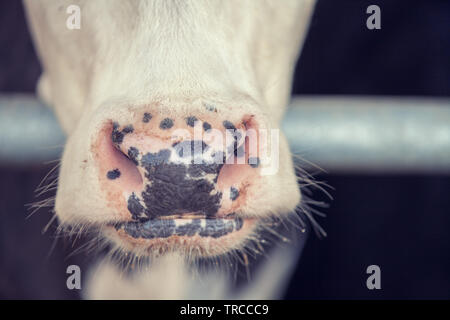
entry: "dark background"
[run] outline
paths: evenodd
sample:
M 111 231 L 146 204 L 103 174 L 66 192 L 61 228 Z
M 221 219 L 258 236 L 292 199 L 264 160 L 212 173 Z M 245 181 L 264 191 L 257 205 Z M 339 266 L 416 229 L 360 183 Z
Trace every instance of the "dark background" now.
M 437 175 L 342 175 L 330 173 L 317 178 L 326 181 L 335 188 L 331 192 L 335 199 L 325 211 L 329 217 L 319 220 L 328 233 L 328 237 L 322 240 L 310 237 L 289 288 L 286 298 L 368 299 L 450 299 L 450 177 Z M 382 95 L 435 96 L 450 97 L 450 1 L 444 0 L 403 1 L 319 0 L 311 25 L 310 31 L 296 71 L 293 89 L 293 94 Z M 0 165 L 0 298 L 78 298 L 77 292 L 67 290 L 65 268 L 74 262 L 82 267 L 90 261 L 83 255 L 67 256 L 73 249 L 68 241 L 62 240 L 57 242 L 51 256 L 47 257 L 54 239 L 51 232 L 42 235 L 41 231 L 52 215 L 44 208 L 28 219 L 25 204 L 35 201 L 33 191 L 51 166 L 45 165 L 34 167 L 6 167 Z M 21 1 L 0 1 L 0 93 L 33 92 L 40 69 L 25 22 Z M 367 17 L 366 8 L 374 3 L 381 7 L 382 29 L 371 31 L 365 27 Z M 381 267 L 381 290 L 368 290 L 365 285 L 367 265 L 375 264 Z M 324 196 L 317 192 L 316 199 Z

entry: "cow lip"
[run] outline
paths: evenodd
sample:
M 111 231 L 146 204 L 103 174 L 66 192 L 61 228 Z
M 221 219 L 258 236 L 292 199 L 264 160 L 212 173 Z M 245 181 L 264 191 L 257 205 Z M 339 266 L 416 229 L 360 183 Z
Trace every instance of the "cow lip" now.
M 111 222 L 102 229 L 102 233 L 112 244 L 117 252 L 129 254 L 140 257 L 156 257 L 170 252 L 180 254 L 189 260 L 198 258 L 220 256 L 244 248 L 249 240 L 253 238 L 258 229 L 260 219 L 248 215 L 228 216 L 222 214 L 211 218 L 197 217 L 193 219 L 182 218 L 178 219 L 149 219 L 142 221 L 131 220 Z M 178 224 L 189 224 L 194 222 L 204 227 L 199 229 L 188 228 L 184 231 L 177 229 Z M 167 229 L 160 226 L 165 223 L 169 223 Z M 132 228 L 131 233 L 125 230 L 127 226 Z M 148 228 L 141 228 L 146 222 Z M 152 223 L 159 224 L 150 228 Z M 228 224 L 228 228 L 222 224 L 222 222 Z M 160 234 L 154 233 L 156 229 Z M 138 230 L 133 230 L 136 225 Z M 237 222 L 239 223 L 236 229 Z
M 154 219 L 134 220 L 112 224 L 117 232 L 121 231 L 135 239 L 164 239 L 172 236 L 189 237 L 199 236 L 205 238 L 219 238 L 241 230 L 246 219 L 238 217 L 234 214 L 230 214 L 223 217 L 210 217 L 194 215 L 195 216 L 167 216 Z

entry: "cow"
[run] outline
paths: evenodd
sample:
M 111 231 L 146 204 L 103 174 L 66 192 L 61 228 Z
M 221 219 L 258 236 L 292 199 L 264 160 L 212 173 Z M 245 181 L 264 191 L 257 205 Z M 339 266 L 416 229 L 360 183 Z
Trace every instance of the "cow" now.
M 45 103 L 53 108 L 67 138 L 61 162 L 54 209 L 61 232 L 71 234 L 87 233 L 94 236 L 94 245 L 111 250 L 90 271 L 82 297 L 89 299 L 120 298 L 170 299 L 201 298 L 277 298 L 281 296 L 306 238 L 293 232 L 282 233 L 283 226 L 294 224 L 304 231 L 304 224 L 299 216 L 300 208 L 305 208 L 305 200 L 300 191 L 292 155 L 285 137 L 279 127 L 289 100 L 294 68 L 307 31 L 316 0 L 267 0 L 263 1 L 213 0 L 174 1 L 140 0 L 129 1 L 117 0 L 24 0 L 27 18 L 43 69 L 37 88 L 38 94 Z M 80 19 L 78 28 L 68 28 L 67 20 L 75 6 Z M 233 271 L 243 266 L 246 280 L 234 280 Z

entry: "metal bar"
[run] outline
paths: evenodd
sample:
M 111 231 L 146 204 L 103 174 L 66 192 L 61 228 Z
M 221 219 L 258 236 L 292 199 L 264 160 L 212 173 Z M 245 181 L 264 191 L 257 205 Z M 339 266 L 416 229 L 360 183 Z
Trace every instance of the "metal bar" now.
M 298 98 L 293 100 L 292 106 L 284 120 L 283 127 L 293 151 L 330 172 L 389 173 L 450 173 L 450 100 L 438 99 L 371 97 L 361 98 L 324 97 L 320 98 Z
M 65 136 L 54 116 L 52 110 L 45 106 L 32 95 L 15 94 L 17 95 L 0 95 L 0 163 L 4 164 L 25 165 L 38 165 L 47 161 L 51 161 L 59 158 L 61 154 L 65 141 Z
M 293 151 L 308 161 L 300 161 L 305 166 L 311 168 L 309 161 L 332 173 L 344 172 L 363 173 L 450 173 L 450 100 L 438 99 L 371 97 L 300 97 L 294 98 L 283 122 L 283 128 Z M 31 165 L 57 159 L 60 155 L 65 138 L 51 110 L 43 105 L 31 95 L 2 95 L 0 99 L 0 164 Z

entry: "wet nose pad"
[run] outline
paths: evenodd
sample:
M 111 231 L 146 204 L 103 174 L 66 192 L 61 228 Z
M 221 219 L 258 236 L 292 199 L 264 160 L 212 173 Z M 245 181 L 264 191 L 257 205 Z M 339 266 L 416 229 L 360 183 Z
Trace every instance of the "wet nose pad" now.
M 108 168 L 106 176 L 110 184 L 104 187 L 108 190 L 116 190 L 115 196 L 125 199 L 126 210 L 135 220 L 161 218 L 168 216 L 193 215 L 212 217 L 232 214 L 245 195 L 245 187 L 250 183 L 249 172 L 255 172 L 247 163 L 249 156 L 246 151 L 247 142 L 244 132 L 236 130 L 232 123 L 224 121 L 220 131 L 224 133 L 223 141 L 219 143 L 210 137 L 211 125 L 186 122 L 188 127 L 200 126 L 204 131 L 204 135 L 199 139 L 179 139 L 175 142 L 167 136 L 162 136 L 160 132 L 166 133 L 176 128 L 176 123 L 173 119 L 169 124 L 167 119 L 163 119 L 155 130 L 150 132 L 129 125 L 121 126 L 114 122 L 110 127 L 108 138 L 104 140 L 100 149 L 100 159 L 102 166 Z
M 194 152 L 189 156 L 189 149 L 197 144 L 203 144 L 199 141 L 184 141 L 170 147 L 162 149 L 157 152 L 140 152 L 138 148 L 133 149 L 133 160 L 144 174 L 144 189 L 140 195 L 132 195 L 128 200 L 128 208 L 134 217 L 142 218 L 142 212 L 148 218 L 154 218 L 166 216 L 179 215 L 187 213 L 214 216 L 219 210 L 222 194 L 217 187 L 217 178 L 223 165 L 205 160 L 208 148 L 204 146 L 203 151 Z
M 127 201 L 127 207 L 134 219 L 142 219 L 187 214 L 197 214 L 209 217 L 214 216 L 219 211 L 222 194 L 217 186 L 217 180 L 225 159 L 221 152 L 208 145 L 202 140 L 187 140 L 170 143 L 159 138 L 133 134 L 133 130 L 130 126 L 122 129 L 115 125 L 111 134 L 113 147 L 127 157 L 139 172 L 143 182 L 143 189 L 129 194 Z M 110 175 L 114 176 L 116 174 L 113 170 Z

